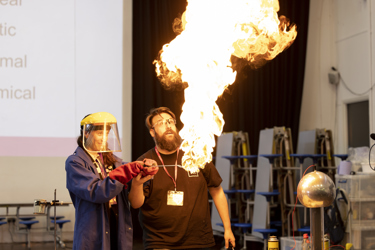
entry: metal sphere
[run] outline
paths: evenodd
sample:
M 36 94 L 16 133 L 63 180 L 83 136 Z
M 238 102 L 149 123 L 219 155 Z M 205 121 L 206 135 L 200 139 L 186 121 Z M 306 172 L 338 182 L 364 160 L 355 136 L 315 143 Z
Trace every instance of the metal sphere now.
M 311 208 L 326 207 L 332 204 L 335 198 L 336 194 L 335 190 L 335 186 L 332 180 L 329 176 L 324 173 L 318 171 L 314 171 L 305 175 L 300 181 L 297 188 L 297 196 L 302 205 L 306 207 Z

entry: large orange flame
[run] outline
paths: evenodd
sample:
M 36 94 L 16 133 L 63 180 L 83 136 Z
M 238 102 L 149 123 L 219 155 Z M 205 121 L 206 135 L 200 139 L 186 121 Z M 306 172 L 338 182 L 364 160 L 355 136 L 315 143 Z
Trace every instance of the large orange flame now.
M 180 19 L 176 19 L 174 25 L 175 32 L 179 33 L 175 39 L 168 44 L 164 45 L 159 54 L 159 59 L 154 61 L 159 79 L 168 87 L 173 87 L 176 83 L 185 86 L 185 102 L 182 109 L 181 120 L 184 124 L 184 128 L 180 132 L 183 142 L 181 148 L 185 152 L 182 162 L 183 166 L 187 171 L 196 172 L 208 162 L 212 161 L 212 152 L 215 145 L 215 135 L 220 136 L 223 130 L 224 122 L 222 115 L 216 103 L 217 99 L 229 85 L 235 81 L 236 73 L 231 67 L 231 56 L 246 59 L 249 64 L 255 65 L 272 59 L 292 44 L 297 34 L 295 25 L 289 26 L 285 17 L 278 18 L 279 5 L 278 0 L 188 0 L 187 8 Z

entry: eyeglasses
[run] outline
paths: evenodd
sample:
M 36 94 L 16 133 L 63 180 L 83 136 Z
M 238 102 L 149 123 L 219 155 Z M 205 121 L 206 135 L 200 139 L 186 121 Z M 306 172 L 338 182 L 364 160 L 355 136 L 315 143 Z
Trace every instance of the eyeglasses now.
M 162 125 L 166 126 L 167 124 L 170 125 L 174 125 L 176 124 L 176 120 L 172 118 L 168 118 L 170 119 L 164 119 L 157 122 L 152 126 L 153 130 L 156 126 L 160 126 Z

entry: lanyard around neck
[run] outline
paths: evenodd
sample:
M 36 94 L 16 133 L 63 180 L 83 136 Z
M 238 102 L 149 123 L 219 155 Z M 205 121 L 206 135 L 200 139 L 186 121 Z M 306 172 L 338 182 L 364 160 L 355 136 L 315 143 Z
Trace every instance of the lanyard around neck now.
M 106 177 L 106 174 L 104 165 L 104 161 L 101 153 L 100 152 L 98 156 L 94 161 L 94 165 L 96 165 L 97 169 L 98 172 L 102 180 Z
M 176 191 L 176 187 L 177 175 L 177 162 L 178 158 L 179 148 L 177 149 L 177 153 L 175 165 L 175 179 L 172 178 L 172 177 L 167 170 L 162 159 L 162 157 L 161 157 L 159 152 L 156 146 L 155 145 L 155 150 L 160 160 L 163 165 L 163 167 L 168 176 L 172 179 L 173 182 L 175 187 L 175 191 Z

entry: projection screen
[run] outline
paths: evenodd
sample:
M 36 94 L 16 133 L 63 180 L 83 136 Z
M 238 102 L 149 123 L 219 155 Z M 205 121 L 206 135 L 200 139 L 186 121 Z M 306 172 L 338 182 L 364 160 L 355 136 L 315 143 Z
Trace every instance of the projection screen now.
M 66 156 L 75 151 L 76 139 L 79 134 L 79 123 L 84 116 L 91 113 L 105 111 L 111 113 L 117 118 L 120 134 L 122 130 L 122 118 L 123 16 L 123 0 L 104 1 L 92 0 L 0 0 L 0 156 Z

